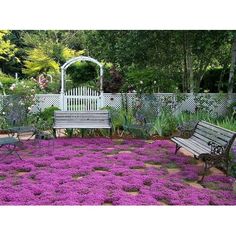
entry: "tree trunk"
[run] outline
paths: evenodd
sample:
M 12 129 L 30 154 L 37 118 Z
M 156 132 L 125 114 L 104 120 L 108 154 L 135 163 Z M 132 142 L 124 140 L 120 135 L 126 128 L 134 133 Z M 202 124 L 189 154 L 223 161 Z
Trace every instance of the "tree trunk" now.
M 233 41 L 231 55 L 232 55 L 231 60 L 231 64 L 229 76 L 228 85 L 228 92 L 229 94 L 233 93 L 234 81 L 234 74 L 236 63 L 236 34 L 234 35 L 234 39 Z
M 188 68 L 189 74 L 188 72 L 189 76 L 189 89 L 191 93 L 194 91 L 194 77 L 193 70 L 192 55 L 192 49 L 193 48 L 189 47 L 188 54 Z
M 219 79 L 217 88 L 219 89 L 217 89 L 219 93 L 221 90 L 222 88 L 223 90 L 223 78 L 225 74 L 227 66 L 227 64 L 226 66 L 224 62 L 223 66 Z
M 185 91 L 188 92 L 193 92 L 194 84 L 193 78 L 194 78 L 193 70 L 192 51 L 191 40 L 190 42 L 189 32 L 184 31 L 184 55 L 185 59 L 184 62 L 184 66 L 185 82 L 184 80 L 185 86 Z
M 187 52 L 186 47 L 187 49 L 186 35 L 186 31 L 184 31 L 183 34 L 183 43 L 184 59 L 184 71 L 182 84 L 183 90 L 183 92 L 187 92 L 188 88 L 187 81 L 188 77 L 187 72 Z

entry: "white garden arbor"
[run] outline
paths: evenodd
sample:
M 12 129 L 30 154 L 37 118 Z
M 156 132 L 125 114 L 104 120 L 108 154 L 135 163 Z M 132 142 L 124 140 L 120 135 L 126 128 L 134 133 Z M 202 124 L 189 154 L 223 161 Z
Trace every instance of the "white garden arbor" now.
M 84 56 L 80 56 L 71 59 L 64 64 L 61 68 L 61 82 L 60 103 L 60 107 L 62 111 L 86 111 L 99 110 L 102 106 L 103 108 L 103 65 L 95 59 L 90 57 Z M 80 61 L 85 61 L 92 62 L 99 66 L 100 83 L 99 90 L 101 91 L 96 91 L 90 88 L 86 87 L 79 87 L 66 91 L 66 71 L 69 66 Z

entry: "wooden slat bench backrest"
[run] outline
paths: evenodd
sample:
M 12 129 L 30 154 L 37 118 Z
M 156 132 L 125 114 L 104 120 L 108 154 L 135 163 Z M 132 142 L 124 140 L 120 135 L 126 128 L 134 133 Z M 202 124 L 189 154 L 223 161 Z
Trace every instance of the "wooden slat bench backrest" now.
M 209 123 L 204 121 L 200 121 L 196 126 L 193 134 L 191 138 L 192 139 L 200 143 L 200 144 L 209 148 L 209 147 L 208 143 L 212 141 L 219 145 L 224 147 L 226 152 L 228 152 L 236 136 L 236 132 L 231 131 L 220 127 Z
M 82 125 L 87 126 L 88 129 L 90 125 L 94 125 L 95 124 L 103 126 L 103 125 L 108 126 L 110 126 L 110 114 L 109 112 L 105 110 L 100 110 L 102 111 L 80 111 L 76 112 L 72 111 L 55 111 L 54 116 L 54 126 L 57 127 L 62 127 L 66 125 L 70 125 L 74 126 L 78 125 L 78 126 Z

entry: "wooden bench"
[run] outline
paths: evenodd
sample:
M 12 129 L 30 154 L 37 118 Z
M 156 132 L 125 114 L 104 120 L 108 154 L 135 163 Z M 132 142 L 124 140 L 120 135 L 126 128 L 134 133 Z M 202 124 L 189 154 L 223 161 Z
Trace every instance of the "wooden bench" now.
M 175 154 L 176 154 L 178 150 L 182 147 L 193 154 L 195 158 L 204 161 L 204 172 L 200 182 L 202 182 L 206 174 L 211 167 L 216 166 L 220 164 L 225 164 L 226 169 L 226 173 L 228 173 L 229 163 L 229 153 L 236 136 L 236 132 L 231 131 L 212 124 L 204 121 L 199 121 L 201 122 L 196 122 L 192 129 L 192 130 L 184 128 L 180 129 L 181 133 L 179 137 L 172 137 L 171 140 L 176 143 L 176 147 Z M 186 131 L 189 138 L 182 138 L 186 135 Z
M 85 129 L 89 128 L 90 129 L 109 129 L 110 131 L 110 137 L 112 133 L 112 129 L 110 113 L 106 110 L 99 110 L 97 111 L 55 111 L 54 114 L 54 126 L 53 126 L 55 138 L 56 136 L 56 129 L 65 129 L 69 128 L 72 129 L 76 128 Z

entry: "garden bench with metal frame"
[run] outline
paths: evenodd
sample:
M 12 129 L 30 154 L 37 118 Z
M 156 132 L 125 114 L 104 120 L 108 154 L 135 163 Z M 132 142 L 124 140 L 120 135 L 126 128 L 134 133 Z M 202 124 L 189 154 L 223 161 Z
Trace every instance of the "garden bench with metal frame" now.
M 12 137 L 16 136 L 16 137 L 19 141 L 19 142 L 23 143 L 22 142 L 21 138 L 22 134 L 28 133 L 32 133 L 31 136 L 26 139 L 27 141 L 31 139 L 33 136 L 37 134 L 37 129 L 32 126 L 19 126 L 15 127 L 12 127 L 8 128 L 9 137 L 11 135 Z
M 19 140 L 15 139 L 17 138 L 11 137 L 1 137 L 0 140 L 0 148 L 6 147 L 6 148 L 8 151 L 9 152 L 5 155 L 9 155 L 13 153 L 16 153 L 17 156 L 22 160 L 22 159 L 16 149 L 16 147 L 19 143 Z
M 175 155 L 179 149 L 183 147 L 188 151 L 192 153 L 196 159 L 204 161 L 204 172 L 202 177 L 199 182 L 202 182 L 209 169 L 214 166 L 223 165 L 225 166 L 226 173 L 228 174 L 229 164 L 230 160 L 229 157 L 229 153 L 233 143 L 236 137 L 236 132 L 231 131 L 215 125 L 204 121 L 201 121 L 190 124 L 192 125 L 185 125 L 179 128 L 181 133 L 179 136 L 172 137 L 171 140 L 176 143 Z

